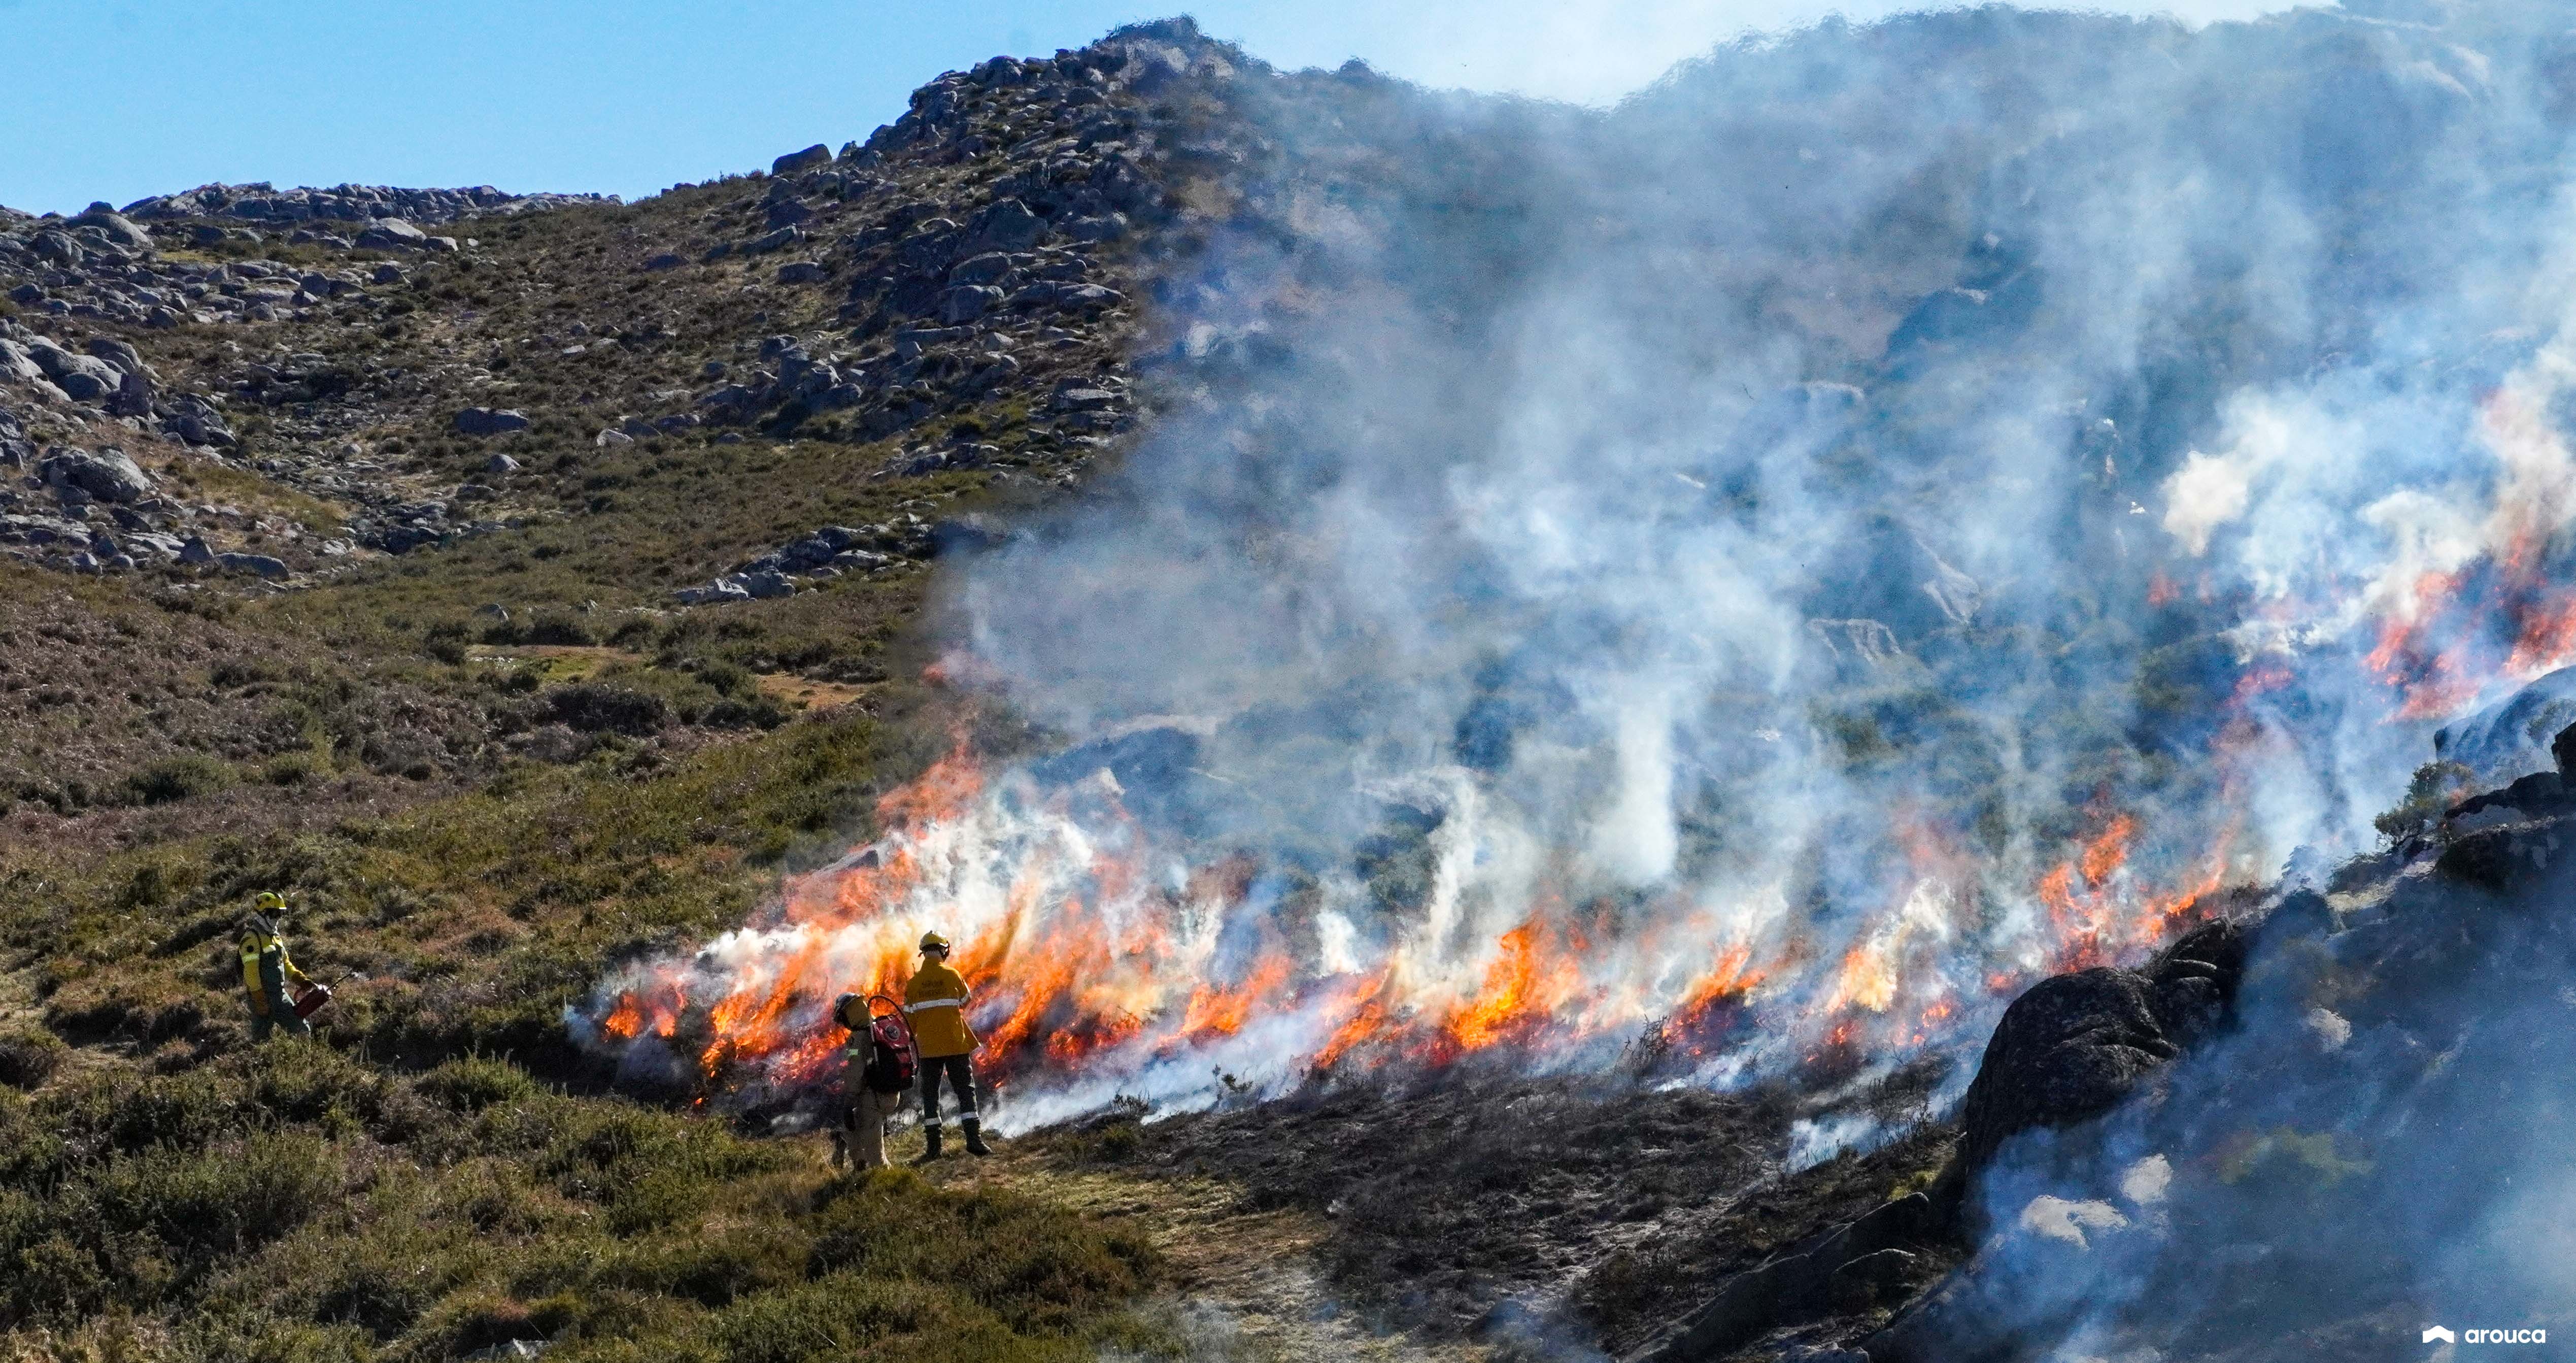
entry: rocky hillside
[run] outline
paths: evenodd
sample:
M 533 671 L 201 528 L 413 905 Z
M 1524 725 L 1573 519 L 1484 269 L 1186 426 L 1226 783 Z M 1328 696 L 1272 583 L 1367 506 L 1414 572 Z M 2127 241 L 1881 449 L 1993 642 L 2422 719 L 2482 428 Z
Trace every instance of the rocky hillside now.
M 2305 593 L 2265 591 L 2362 537 L 2270 553 L 2249 515 L 2310 529 L 2365 501 L 2383 522 L 2457 490 L 2422 442 L 2320 484 L 2283 429 L 2451 431 L 2392 393 L 2507 442 L 2561 408 L 2504 303 L 2556 239 L 2538 209 L 2575 112 L 2566 45 L 2497 6 L 2458 19 L 2320 13 L 2212 30 L 1991 9 L 1726 48 L 1610 113 L 1434 94 L 1366 70 L 1277 72 L 1177 20 L 934 79 L 900 119 L 636 202 L 474 189 L 203 187 L 59 218 L 0 212 L 0 1354 L 4 1358 L 756 1359 L 1850 1359 L 2369 1356 L 2418 1311 L 2549 1312 L 2555 1271 L 2511 1255 L 2554 1205 L 2560 897 L 2570 780 L 2428 766 L 2371 853 L 2332 871 L 2265 838 L 2370 828 L 2374 793 L 2419 760 L 2411 693 L 2479 664 L 2366 614 L 2433 589 L 2374 561 Z M 1145 837 L 1178 836 L 1257 913 L 1204 935 L 1370 950 L 1432 923 L 1423 963 L 1510 995 L 1461 1048 L 1248 1081 L 1181 1043 L 979 1170 L 841 1177 L 795 1102 L 734 1112 L 721 1091 L 625 1076 L 576 1026 L 609 971 L 693 954 L 920 802 L 907 783 L 959 748 L 1006 763 L 1073 745 L 1063 770 Z M 339 989 L 318 1042 L 252 1048 L 229 935 L 252 894 L 287 894 L 299 961 Z M 2536 614 L 2572 541 L 2542 525 L 2444 579 Z M 1581 1017 L 1599 973 L 1628 1001 L 1717 959 L 1734 983 L 1664 1017 Z M 2513 619 L 2489 671 L 2572 637 Z M 2242 457 L 2199 512 L 2168 495 L 2180 475 Z M 1184 1084 L 1205 1110 L 1147 1115 L 1146 1082 Z M 1267 1021 L 1299 1057 L 1316 992 Z M 2426 525 L 2528 527 L 2482 502 Z
M 0 236 L 0 465 L 0 551 L 31 569 L 98 579 L 168 612 L 250 616 L 285 650 L 321 628 L 372 636 L 327 669 L 425 665 L 449 691 L 483 664 L 467 650 L 532 645 L 606 649 L 695 675 L 701 663 L 860 685 L 887 676 L 881 653 L 944 544 L 981 535 L 971 508 L 1072 484 L 1133 418 L 1128 361 L 1139 283 L 1171 249 L 1159 230 L 1177 218 L 1148 87 L 1169 49 L 1139 38 L 1037 62 L 997 61 L 926 87 L 907 117 L 859 144 L 781 156 L 772 173 L 674 190 L 640 205 L 474 191 L 200 189 L 64 219 L 14 217 Z M 65 811 L 116 802 L 119 782 L 180 750 L 254 768 L 307 741 L 180 738 L 152 702 L 119 708 L 79 688 L 30 712 L 69 707 L 85 753 L 67 764 L 39 739 L 10 753 L 17 807 Z M 376 760 L 342 752 L 343 768 L 490 773 L 517 723 L 487 712 Z M 16 657 L 18 694 L 50 696 L 99 657 L 60 640 Z M 146 673 L 206 675 L 190 648 L 145 664 Z M 768 603 L 715 618 L 692 609 L 755 598 Z M 362 707 L 402 692 L 370 682 Z
M 604 1356 L 799 1357 L 868 1344 L 913 1357 L 1087 1357 L 1106 1345 L 1177 1355 L 1182 1335 L 1132 1309 L 1164 1273 L 1145 1241 L 1089 1215 L 1003 1193 L 835 1180 L 802 1144 L 741 1145 L 712 1125 L 606 1098 L 563 1038 L 562 1011 L 605 961 L 738 922 L 785 868 L 838 851 L 877 799 L 980 721 L 924 688 L 921 616 L 942 555 L 1002 533 L 994 517 L 1079 487 L 1136 419 L 1140 303 L 1196 212 L 1174 193 L 1172 116 L 1153 93 L 1206 46 L 1182 28 L 942 77 L 894 127 L 640 203 L 474 191 L 207 187 L 66 218 L 0 214 L 0 475 L 0 878 L 14 907 L 0 925 L 0 1353 L 12 1357 L 455 1357 L 518 1341 L 589 1339 Z M 341 989 L 324 1050 L 283 1060 L 250 1054 L 236 984 L 216 960 L 253 884 L 292 897 L 298 959 Z M 931 1206 L 1023 1242 L 1032 1258 L 857 1269 L 886 1235 L 910 1244 Z M 600 1215 L 645 1182 L 662 1210 Z M 242 1292 L 243 1274 L 296 1278 L 294 1293 Z

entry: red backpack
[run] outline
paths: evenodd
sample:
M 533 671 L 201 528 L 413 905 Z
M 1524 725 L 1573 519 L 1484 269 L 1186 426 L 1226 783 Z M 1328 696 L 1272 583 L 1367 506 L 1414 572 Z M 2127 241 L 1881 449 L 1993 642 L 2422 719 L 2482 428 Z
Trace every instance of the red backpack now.
M 872 1091 L 888 1094 L 904 1092 L 914 1085 L 917 1070 L 913 1037 L 898 1005 L 885 995 L 873 995 L 867 1002 L 871 1010 L 870 1037 L 871 1050 L 864 1081 Z M 880 1000 L 895 1008 L 893 1014 L 873 1015 L 873 1005 Z

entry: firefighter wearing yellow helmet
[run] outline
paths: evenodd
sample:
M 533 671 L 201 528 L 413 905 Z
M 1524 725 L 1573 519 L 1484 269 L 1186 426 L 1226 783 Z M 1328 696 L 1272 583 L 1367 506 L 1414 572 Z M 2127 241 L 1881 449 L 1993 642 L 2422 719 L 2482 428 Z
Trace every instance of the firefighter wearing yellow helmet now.
M 289 981 L 301 985 L 311 983 L 292 960 L 282 935 L 285 900 L 273 891 L 259 894 L 253 912 L 246 917 L 238 943 L 243 983 L 252 1015 L 253 1042 L 265 1042 L 274 1030 L 283 1028 L 291 1036 L 311 1037 L 311 1029 L 288 993 Z
M 970 994 L 965 979 L 947 963 L 951 944 L 936 931 L 925 933 L 920 942 L 922 965 L 906 986 L 904 1010 L 914 1035 L 920 1066 L 920 1089 L 926 1145 L 923 1161 L 940 1159 L 942 1152 L 939 1090 L 943 1075 L 957 1099 L 967 1152 L 980 1157 L 991 1153 L 981 1134 L 972 1053 L 978 1043 L 965 1016 Z

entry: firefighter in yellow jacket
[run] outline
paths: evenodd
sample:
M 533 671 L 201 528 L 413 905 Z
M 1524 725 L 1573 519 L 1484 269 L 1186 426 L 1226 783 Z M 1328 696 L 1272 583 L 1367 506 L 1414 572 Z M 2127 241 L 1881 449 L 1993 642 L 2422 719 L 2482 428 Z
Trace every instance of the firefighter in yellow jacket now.
M 942 1157 L 939 1088 L 943 1074 L 957 1099 L 967 1152 L 980 1157 L 991 1153 L 981 1134 L 971 1054 L 978 1043 L 965 1017 L 970 995 L 964 978 L 948 964 L 949 942 L 935 931 L 921 938 L 922 966 L 907 984 L 904 1009 L 914 1035 L 920 1063 L 920 1089 L 926 1141 L 925 1161 Z
M 267 1041 L 273 1029 L 283 1028 L 290 1036 L 311 1037 L 310 1025 L 298 1013 L 288 990 L 289 981 L 305 985 L 311 983 L 291 959 L 281 933 L 285 900 L 274 892 L 259 894 L 254 912 L 245 919 L 239 944 L 242 978 L 251 1011 L 254 1043 Z

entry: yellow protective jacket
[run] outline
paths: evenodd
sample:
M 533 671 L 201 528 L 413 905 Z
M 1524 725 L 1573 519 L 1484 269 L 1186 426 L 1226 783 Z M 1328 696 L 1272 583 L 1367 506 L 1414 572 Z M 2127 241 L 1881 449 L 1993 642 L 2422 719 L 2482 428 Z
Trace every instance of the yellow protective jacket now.
M 926 962 L 907 984 L 904 1007 L 922 1060 L 969 1054 L 979 1044 L 965 1018 L 969 990 L 961 974 L 941 961 Z
M 264 1016 L 270 1013 L 270 998 L 285 999 L 287 981 L 308 982 L 307 977 L 292 962 L 282 936 L 253 930 L 244 932 L 239 943 L 243 982 L 253 1011 Z

